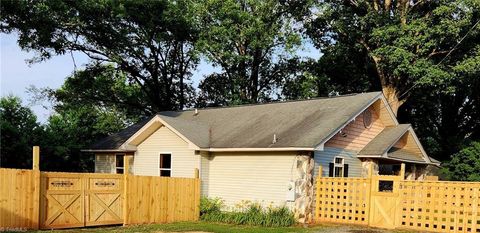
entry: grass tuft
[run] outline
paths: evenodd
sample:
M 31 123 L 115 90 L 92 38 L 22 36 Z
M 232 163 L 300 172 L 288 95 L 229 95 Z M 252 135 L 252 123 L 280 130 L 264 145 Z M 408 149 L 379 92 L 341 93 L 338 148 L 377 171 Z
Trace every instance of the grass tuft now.
M 243 225 L 271 227 L 286 227 L 294 225 L 296 223 L 293 212 L 286 207 L 273 207 L 263 208 L 257 203 L 249 203 L 245 208 L 237 209 L 233 211 L 222 211 L 223 207 L 223 200 L 216 198 L 212 199 L 210 198 L 202 197 L 200 207 L 200 218 L 202 221 Z

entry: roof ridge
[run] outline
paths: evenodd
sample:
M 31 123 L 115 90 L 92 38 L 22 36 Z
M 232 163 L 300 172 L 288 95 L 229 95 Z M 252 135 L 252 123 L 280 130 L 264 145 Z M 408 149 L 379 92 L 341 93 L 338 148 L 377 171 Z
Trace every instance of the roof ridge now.
M 164 111 L 158 112 L 157 115 L 158 115 L 163 112 L 183 112 L 194 111 L 195 109 L 200 110 L 224 109 L 229 108 L 247 107 L 252 106 L 268 105 L 277 104 L 281 104 L 299 102 L 311 101 L 315 100 L 330 99 L 346 97 L 350 97 L 358 95 L 366 94 L 381 93 L 381 91 L 374 91 L 372 92 L 368 92 L 352 93 L 343 95 L 323 97 L 315 97 L 307 99 L 285 100 L 279 100 L 270 102 L 260 103 L 251 103 L 243 104 L 228 106 L 217 106 L 213 107 L 195 108 L 186 109 L 182 110 Z

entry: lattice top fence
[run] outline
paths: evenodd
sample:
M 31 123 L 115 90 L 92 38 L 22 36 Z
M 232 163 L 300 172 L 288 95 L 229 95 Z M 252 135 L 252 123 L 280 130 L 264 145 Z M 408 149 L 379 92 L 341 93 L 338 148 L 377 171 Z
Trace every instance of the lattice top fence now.
M 328 222 L 358 224 L 378 227 L 411 229 L 420 231 L 480 233 L 480 182 L 466 182 L 436 181 L 434 177 L 424 181 L 412 181 L 403 179 L 405 166 L 403 165 L 399 176 L 373 176 L 370 172 L 367 178 L 343 178 L 321 177 L 321 170 L 316 180 L 316 199 L 315 218 L 316 222 Z

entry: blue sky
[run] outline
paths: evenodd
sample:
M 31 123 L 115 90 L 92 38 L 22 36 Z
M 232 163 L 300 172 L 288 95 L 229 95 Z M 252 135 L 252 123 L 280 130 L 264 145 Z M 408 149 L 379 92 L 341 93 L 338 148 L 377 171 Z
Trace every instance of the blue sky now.
M 60 87 L 67 76 L 71 75 L 74 69 L 74 64 L 70 54 L 54 57 L 46 61 L 40 63 L 28 64 L 27 60 L 34 57 L 34 53 L 21 50 L 17 43 L 17 35 L 13 34 L 0 34 L 0 96 L 13 95 L 19 96 L 22 99 L 24 104 L 32 108 L 40 122 L 45 122 L 54 111 L 49 107 L 45 108 L 39 103 L 32 103 L 31 97 L 27 91 L 28 87 L 33 86 L 40 88 L 48 87 L 52 88 L 56 88 Z M 199 81 L 204 75 L 219 69 L 213 67 L 203 60 L 193 78 L 194 86 L 197 87 Z M 317 58 L 321 55 L 310 43 L 306 43 L 305 47 L 297 52 L 298 55 Z M 88 62 L 88 58 L 84 55 L 80 53 L 73 53 L 77 69 L 81 69 Z

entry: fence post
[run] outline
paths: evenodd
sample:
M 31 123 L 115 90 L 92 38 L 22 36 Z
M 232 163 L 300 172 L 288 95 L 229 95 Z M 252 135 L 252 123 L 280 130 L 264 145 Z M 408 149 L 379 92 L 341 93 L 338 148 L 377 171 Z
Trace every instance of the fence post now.
M 196 168 L 194 170 L 194 178 L 199 178 L 199 170 L 200 169 Z
M 318 171 L 318 175 L 316 179 L 315 180 L 316 185 L 315 190 L 316 190 L 315 197 L 315 220 L 313 221 L 317 222 L 319 221 L 320 213 L 319 214 L 320 198 L 320 179 L 322 176 L 323 169 L 321 165 L 319 165 Z
M 193 218 L 194 221 L 198 221 L 200 217 L 200 198 L 201 194 L 200 187 L 200 182 L 201 182 L 199 178 L 199 170 L 198 168 L 194 168 L 194 187 L 195 185 L 194 192 L 194 213 L 195 211 Z
M 400 176 L 401 180 L 404 180 L 405 178 L 405 163 L 402 163 L 401 166 L 400 172 Z
M 41 187 L 40 182 L 41 184 L 41 178 L 39 162 L 40 162 L 40 150 L 39 146 L 33 146 L 32 160 L 33 180 L 34 184 L 33 185 L 33 201 L 32 205 L 33 209 L 32 218 L 32 228 L 36 230 L 39 229 L 40 223 L 40 212 L 41 204 L 40 197 L 41 193 L 40 191 Z
M 124 158 L 123 163 L 124 161 L 123 167 L 124 165 L 124 177 L 123 175 L 124 181 L 123 186 L 124 188 L 123 201 L 123 224 L 125 227 L 128 223 L 128 177 L 130 174 L 130 162 L 133 156 L 129 155 L 125 155 Z
M 405 163 L 401 163 L 399 178 L 401 179 L 394 181 L 394 183 L 393 192 L 397 193 L 395 204 L 395 210 L 396 208 L 393 225 L 394 223 L 394 228 L 401 227 L 401 223 L 402 219 L 401 212 L 400 204 L 403 200 L 402 199 L 402 193 L 400 190 L 402 183 L 405 179 Z
M 367 198 L 368 200 L 368 204 L 367 211 L 368 209 L 368 214 L 366 214 L 366 215 L 368 219 L 367 221 L 369 227 L 373 216 L 371 211 L 372 201 L 372 192 L 374 188 L 373 180 L 372 175 L 373 177 L 373 161 L 370 161 L 368 169 L 368 182 L 370 186 L 369 189 Z

